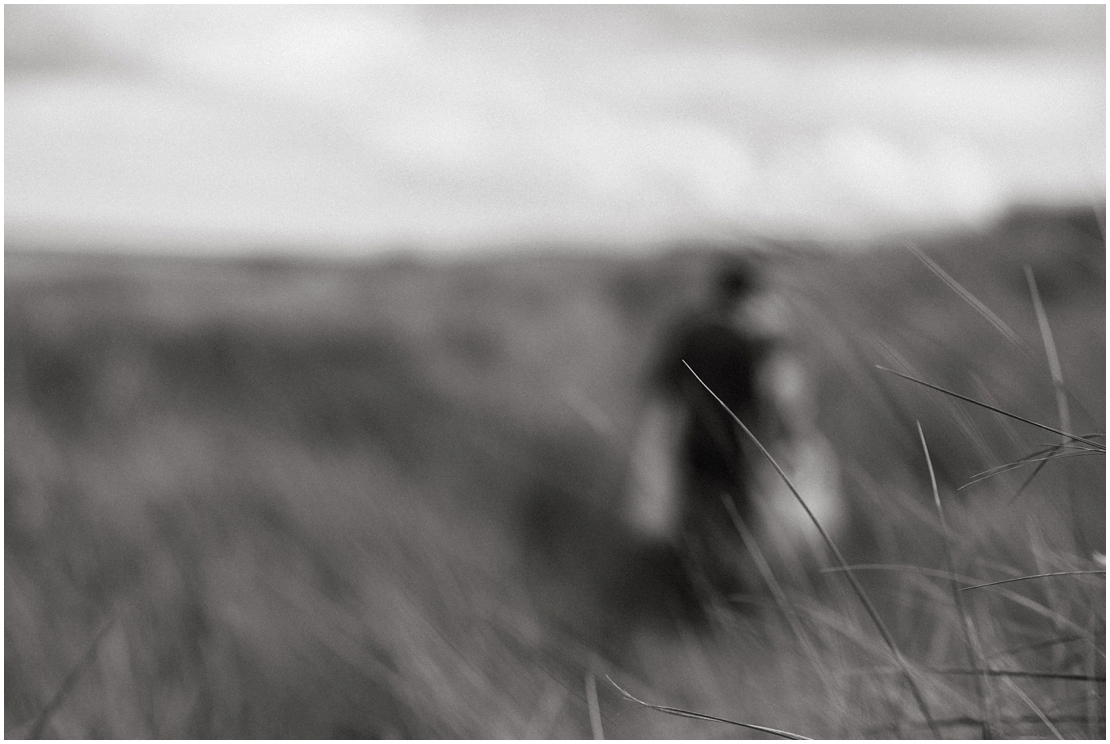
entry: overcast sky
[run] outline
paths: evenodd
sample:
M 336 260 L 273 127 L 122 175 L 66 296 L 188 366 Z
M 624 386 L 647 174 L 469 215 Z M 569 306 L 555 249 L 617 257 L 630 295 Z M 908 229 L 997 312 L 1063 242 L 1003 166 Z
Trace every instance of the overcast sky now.
M 5 6 L 5 220 L 9 244 L 51 244 L 209 251 L 275 246 L 364 251 L 404 245 L 445 252 L 536 240 L 633 245 L 676 238 L 748 234 L 842 240 L 865 239 L 899 231 L 982 224 L 1015 202 L 1100 202 L 1105 196 L 1105 6 L 95 6 Z

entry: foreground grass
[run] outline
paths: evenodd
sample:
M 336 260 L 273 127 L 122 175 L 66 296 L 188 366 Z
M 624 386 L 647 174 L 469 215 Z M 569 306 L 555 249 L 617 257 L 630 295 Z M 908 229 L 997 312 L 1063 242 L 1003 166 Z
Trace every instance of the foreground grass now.
M 814 737 L 924 737 L 931 731 L 890 650 L 839 570 L 717 601 L 704 628 L 666 622 L 666 609 L 615 601 L 622 556 L 612 517 L 636 410 L 635 378 L 659 323 L 696 297 L 711 255 L 695 251 L 638 261 L 549 257 L 432 267 L 404 261 L 375 265 L 213 264 L 9 256 L 6 293 L 5 734 L 11 737 L 591 737 L 729 737 L 749 734 L 721 721 L 678 718 L 629 701 L 605 676 L 642 701 Z M 1047 424 L 1060 424 L 1053 379 L 909 252 L 894 250 L 850 258 L 780 256 L 771 269 L 804 318 L 800 342 L 821 374 L 822 425 L 841 456 L 857 527 L 840 545 L 907 664 L 936 728 L 947 737 L 1105 736 L 1105 585 L 1095 553 L 1104 553 L 1104 462 L 1091 455 L 1049 462 L 1015 500 L 1034 464 L 959 489 L 982 472 L 1058 443 L 1058 438 L 874 370 L 877 363 Z M 951 239 L 922 249 L 1034 350 L 1042 338 L 1022 267 L 1029 264 L 1039 284 L 1078 434 L 1104 430 L 1104 253 L 1070 223 L 1045 219 L 984 235 Z M 973 585 L 1036 574 L 1056 575 L 972 589 Z M 651 579 L 632 577 L 650 598 Z

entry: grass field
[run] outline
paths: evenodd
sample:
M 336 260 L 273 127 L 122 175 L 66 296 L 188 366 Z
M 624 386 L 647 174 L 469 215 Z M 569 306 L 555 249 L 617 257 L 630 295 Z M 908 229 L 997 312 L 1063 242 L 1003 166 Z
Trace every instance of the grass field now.
M 363 263 L 281 260 L 230 261 L 24 253 L 11 245 L 5 258 L 5 733 L 6 737 L 590 738 L 599 724 L 610 739 L 759 736 L 729 724 L 667 715 L 626 700 L 604 676 L 646 701 L 816 737 L 929 737 L 932 731 L 889 650 L 840 571 L 822 572 L 782 589 L 719 599 L 700 626 L 669 620 L 657 577 L 630 564 L 615 513 L 639 405 L 637 381 L 663 323 L 700 300 L 718 247 L 679 246 L 637 259 L 563 250 L 446 263 L 402 257 Z M 1025 212 L 990 231 L 918 241 L 917 246 L 1012 329 L 1018 346 L 902 244 L 847 255 L 781 245 L 766 258 L 770 278 L 801 319 L 798 341 L 817 376 L 823 430 L 840 456 L 853 527 L 840 546 L 863 585 L 911 669 L 936 731 L 952 737 L 1105 737 L 1105 576 L 1093 573 L 1053 576 L 964 591 L 955 601 L 945 553 L 964 586 L 1043 573 L 1102 571 L 1105 551 L 1105 458 L 1087 450 L 1050 463 L 1014 498 L 1034 468 L 1026 465 L 957 491 L 981 472 L 1059 442 L 1059 437 L 878 370 L 879 364 L 1059 429 L 1060 411 L 1024 267 L 1032 269 L 1058 353 L 1073 432 L 1098 435 L 1105 427 L 1105 248 L 1099 224 L 1079 213 Z M 916 422 L 928 443 L 949 535 L 940 526 Z

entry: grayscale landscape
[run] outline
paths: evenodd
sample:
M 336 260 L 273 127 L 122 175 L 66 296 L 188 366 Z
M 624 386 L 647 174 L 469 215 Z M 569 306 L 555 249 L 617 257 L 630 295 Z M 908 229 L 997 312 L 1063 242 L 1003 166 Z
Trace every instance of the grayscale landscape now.
M 112 10 L 6 8 L 5 421 L 5 738 L 900 738 L 1105 738 L 1105 75 L 1088 112 L 1088 68 L 1060 49 L 1078 46 L 1105 65 L 1105 35 L 1092 41 L 1069 11 L 893 17 L 890 10 L 728 12 L 575 8 L 348 9 L 349 18 L 298 10 L 273 27 L 219 8 Z M 788 344 L 812 381 L 812 417 L 837 461 L 844 523 L 807 567 L 787 575 L 773 562 L 743 586 L 726 591 L 643 559 L 642 538 L 625 518 L 633 453 L 646 403 L 645 380 L 674 321 L 704 306 L 722 265 L 738 256 L 751 263 L 792 319 Z M 855 104 L 885 96 L 882 55 L 905 46 L 923 69 L 966 45 L 975 60 L 1033 48 L 1061 66 L 983 65 L 1040 105 L 1047 89 L 1074 105 L 1075 131 L 1046 113 L 1036 126 L 1008 128 L 1004 101 L 962 114 L 919 106 L 865 109 L 862 124 L 814 91 L 773 96 L 794 75 L 820 72 L 807 46 L 845 45 Z M 342 102 L 346 79 L 308 52 L 276 73 L 255 59 L 307 39 L 332 45 L 339 70 L 358 68 L 380 107 Z M 924 99 L 963 100 L 946 77 L 908 77 L 937 86 Z M 361 121 L 365 161 L 349 158 L 353 120 Z M 717 53 L 734 60 L 729 75 L 707 77 Z M 734 545 L 758 565 L 761 538 Z M 1038 151 L 1057 171 L 1017 157 Z M 944 148 L 923 133 L 948 126 Z M 677 142 L 673 169 L 657 152 Z M 748 180 L 730 180 L 750 155 Z

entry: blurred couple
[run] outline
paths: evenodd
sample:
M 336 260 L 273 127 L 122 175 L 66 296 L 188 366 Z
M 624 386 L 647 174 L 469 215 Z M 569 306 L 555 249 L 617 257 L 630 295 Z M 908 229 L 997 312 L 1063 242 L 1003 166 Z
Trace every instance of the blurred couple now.
M 689 578 L 721 593 L 758 591 L 765 581 L 760 564 L 771 568 L 778 580 L 804 580 L 808 568 L 826 551 L 815 527 L 774 467 L 706 386 L 748 427 L 788 476 L 824 529 L 834 536 L 843 524 L 846 510 L 841 500 L 837 460 L 828 442 L 817 428 L 817 401 L 794 330 L 795 322 L 784 299 L 768 289 L 755 262 L 732 257 L 716 269 L 705 301 L 665 330 L 643 380 L 643 407 L 632 448 L 626 489 L 625 518 L 643 539 L 675 549 Z

